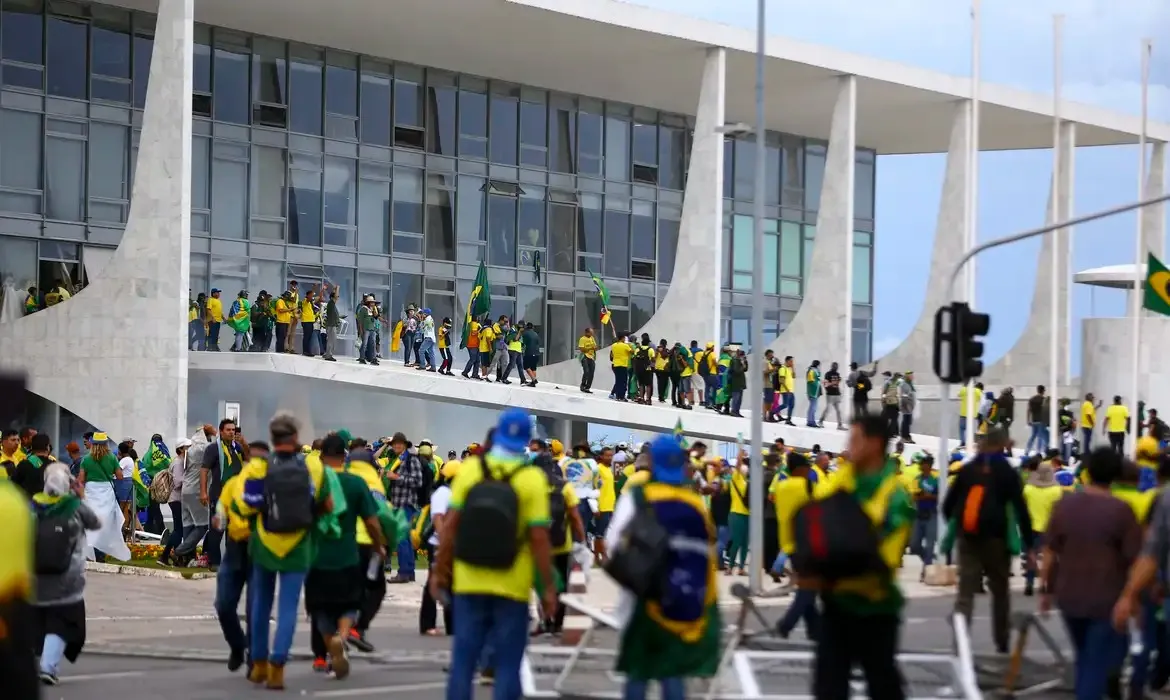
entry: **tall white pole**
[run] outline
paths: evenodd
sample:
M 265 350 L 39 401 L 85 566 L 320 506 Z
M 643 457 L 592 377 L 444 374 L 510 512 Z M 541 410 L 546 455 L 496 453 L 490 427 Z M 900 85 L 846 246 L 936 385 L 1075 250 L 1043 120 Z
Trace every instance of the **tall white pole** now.
M 1064 339 L 1059 330 L 1059 318 L 1064 312 L 1059 296 L 1060 285 L 1064 271 L 1060 263 L 1060 249 L 1063 242 L 1063 229 L 1058 229 L 1052 232 L 1050 268 L 1051 279 L 1049 396 L 1050 409 L 1049 414 L 1050 444 L 1054 444 L 1059 435 L 1058 415 L 1060 367 L 1060 344 Z M 1051 190 L 1052 222 L 1061 221 L 1066 218 L 1061 206 L 1062 198 L 1062 163 L 1061 115 L 1062 49 L 1064 16 L 1057 14 L 1053 19 L 1054 54 L 1053 133 L 1053 178 Z
M 757 52 L 756 57 L 755 116 L 756 157 L 754 177 L 753 226 L 753 299 L 750 334 L 751 352 L 748 373 L 748 394 L 755 403 L 752 407 L 750 432 L 751 448 L 749 507 L 751 515 L 749 522 L 749 550 L 753 552 L 749 580 L 750 588 L 754 595 L 761 593 L 763 567 L 771 564 L 763 561 L 765 491 L 763 457 L 763 412 L 759 404 L 762 391 L 764 353 L 763 330 L 763 261 L 764 255 L 763 222 L 765 211 L 766 151 L 765 89 L 766 33 L 766 0 L 757 0 Z
M 971 110 L 968 167 L 966 246 L 968 250 L 976 246 L 978 241 L 978 211 L 980 128 L 981 26 L 981 0 L 973 0 L 971 12 L 972 23 L 971 58 L 972 65 L 971 84 Z M 976 405 L 973 381 L 969 381 L 967 385 L 965 413 L 968 417 L 964 441 L 970 447 L 974 445 Z M 973 309 L 976 304 L 976 260 L 971 260 L 967 265 L 965 294 L 967 302 Z
M 1143 228 L 1143 211 L 1139 211 L 1137 217 L 1137 227 L 1134 266 L 1134 286 L 1131 295 L 1132 332 L 1133 339 L 1131 357 L 1133 373 L 1129 400 L 1130 406 L 1131 423 L 1134 427 L 1132 444 L 1136 447 L 1139 413 L 1140 367 L 1139 369 L 1145 275 L 1144 267 L 1147 260 L 1148 250 Z M 1145 38 L 1142 42 L 1141 59 L 1141 111 L 1139 145 L 1138 200 L 1143 199 L 1146 193 L 1147 169 L 1148 92 L 1150 62 L 1152 51 L 1152 41 Z

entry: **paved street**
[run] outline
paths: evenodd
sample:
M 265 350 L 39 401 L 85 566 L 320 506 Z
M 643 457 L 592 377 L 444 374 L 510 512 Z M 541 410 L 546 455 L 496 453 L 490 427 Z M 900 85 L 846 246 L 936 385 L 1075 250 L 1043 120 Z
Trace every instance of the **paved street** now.
M 176 693 L 191 700 L 229 700 L 251 690 L 241 675 L 228 674 L 223 664 L 227 654 L 213 614 L 214 580 L 195 581 L 90 573 L 87 595 L 89 642 L 79 664 L 62 669 L 63 685 L 46 691 L 45 700 L 90 700 L 94 698 L 173 698 Z M 301 622 L 287 679 L 290 692 L 312 697 L 357 697 L 394 694 L 405 699 L 434 700 L 441 697 L 449 640 L 420 636 L 417 632 L 417 609 L 421 585 L 391 586 L 386 603 L 369 636 L 378 651 L 369 657 L 354 653 L 353 674 L 342 683 L 312 672 L 309 666 L 307 625 Z M 945 590 L 915 587 L 908 586 L 911 597 L 907 610 L 902 645 L 907 651 L 942 652 L 952 645 L 948 621 L 952 598 Z M 991 653 L 988 599 L 981 595 L 971 640 L 977 653 Z M 589 601 L 602 609 L 611 609 L 614 601 L 610 587 L 595 577 L 590 586 Z M 591 687 L 613 687 L 602 672 L 611 662 L 599 658 L 590 663 L 587 684 Z M 802 665 L 786 667 L 785 689 L 795 693 L 807 680 Z M 772 620 L 784 611 L 788 598 L 763 599 L 764 615 Z M 1016 594 L 1015 609 L 1030 609 L 1033 601 Z M 1064 644 L 1064 636 L 1053 619 L 1046 623 Z M 599 635 L 599 646 L 613 645 L 614 635 Z M 735 607 L 727 607 L 724 622 L 733 623 Z M 740 578 L 730 577 L 720 581 L 726 586 Z

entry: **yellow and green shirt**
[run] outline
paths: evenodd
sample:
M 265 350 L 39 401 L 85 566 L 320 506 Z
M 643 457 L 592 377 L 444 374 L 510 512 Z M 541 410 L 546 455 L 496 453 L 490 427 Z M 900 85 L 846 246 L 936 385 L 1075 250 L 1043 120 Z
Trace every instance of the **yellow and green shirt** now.
M 308 571 L 315 556 L 314 534 L 312 528 L 290 533 L 271 533 L 264 528 L 263 517 L 257 517 L 264 505 L 264 481 L 267 474 L 268 460 L 261 458 L 252 458 L 237 477 L 242 482 L 229 506 L 235 514 L 251 520 L 251 536 L 249 552 L 254 562 L 266 570 L 275 572 Z M 324 476 L 324 468 L 318 456 L 310 454 L 305 457 L 317 504 L 323 503 L 330 497 L 328 481 Z

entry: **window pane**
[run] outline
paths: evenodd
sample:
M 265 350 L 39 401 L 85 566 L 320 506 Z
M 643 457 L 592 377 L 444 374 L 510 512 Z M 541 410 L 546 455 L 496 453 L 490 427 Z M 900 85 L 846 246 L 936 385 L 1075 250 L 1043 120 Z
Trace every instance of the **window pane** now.
M 518 102 L 514 99 L 501 96 L 493 96 L 491 104 L 491 140 L 490 145 L 492 162 L 506 165 L 515 165 L 517 161 L 517 154 Z
M 605 211 L 605 234 L 604 275 L 608 278 L 628 279 L 629 275 L 630 247 L 629 214 L 623 212 Z
M 543 344 L 545 317 L 544 310 L 545 306 L 544 302 L 545 290 L 541 287 L 519 286 L 517 294 L 517 320 L 532 324 Z
M 0 279 L 11 280 L 17 289 L 26 289 L 37 284 L 38 257 L 36 240 L 4 236 L 0 236 Z
M 784 137 L 782 149 L 783 153 L 783 183 L 782 204 L 789 206 L 803 206 L 804 173 L 803 160 L 803 145 L 801 139 L 794 137 Z
M 520 107 L 520 140 L 522 147 L 521 164 L 542 167 L 546 165 L 547 132 L 546 128 L 547 112 L 545 105 L 526 102 L 521 102 Z
M 432 259 L 454 261 L 456 252 L 453 195 L 451 190 L 430 186 L 427 192 L 427 210 L 426 257 Z
M 94 25 L 91 33 L 92 71 L 94 75 L 98 75 L 128 79 L 131 77 L 130 45 L 130 37 L 127 29 L 117 30 Z
M 459 125 L 460 141 L 459 152 L 460 156 L 487 159 L 487 113 L 488 107 L 486 94 L 463 90 L 459 90 Z
M 603 116 L 586 112 L 578 112 L 578 150 L 579 154 L 578 171 L 583 174 L 601 176 L 601 165 L 603 124 Z
M 657 125 L 653 124 L 634 123 L 633 128 L 633 162 L 648 165 L 658 165 Z
M 635 332 L 644 327 L 648 324 L 654 313 L 654 297 L 631 296 L 629 301 L 630 307 L 630 331 Z
M 575 148 L 577 125 L 577 115 L 575 111 L 550 107 L 549 111 L 552 122 L 549 135 L 550 169 L 556 172 L 569 173 L 575 173 Z
M 83 24 L 51 16 L 48 22 L 48 94 L 81 99 L 86 98 L 87 66 L 86 54 L 87 38 L 87 26 Z
M 569 360 L 574 355 L 577 339 L 577 332 L 573 322 L 573 307 L 569 305 L 558 305 L 548 304 L 546 308 L 545 343 L 547 350 L 544 362 L 550 364 Z
M 336 63 L 341 65 L 334 65 L 334 56 L 330 55 L 330 64 L 326 68 L 326 112 L 354 117 L 358 116 L 358 96 L 357 87 L 358 75 L 356 69 L 356 57 L 350 56 L 338 56 Z
M 516 198 L 498 195 L 488 195 L 488 264 L 515 268 L 517 264 L 516 247 Z
M 820 144 L 810 144 L 806 147 L 805 170 L 805 185 L 804 208 L 809 211 L 815 211 L 819 210 L 822 183 L 824 174 L 826 153 L 825 145 Z
M 736 139 L 735 144 L 734 173 L 734 197 L 738 200 L 752 201 L 754 197 L 754 180 L 756 157 L 756 144 L 754 140 Z
M 724 137 L 723 147 L 724 151 L 723 170 L 723 189 L 725 198 L 731 198 L 733 194 L 734 184 L 734 168 L 735 140 Z
M 680 224 L 678 220 L 659 217 L 658 221 L 657 264 L 658 281 L 662 283 L 669 283 L 672 279 L 676 256 Z
M 639 205 L 643 203 L 636 203 L 631 225 L 631 257 L 654 261 L 656 250 L 656 239 L 655 232 L 656 220 L 652 204 L 648 209 L 643 209 Z
M 211 143 L 210 139 L 202 137 L 193 137 L 192 142 L 192 165 L 191 206 L 195 209 L 208 209 L 210 205 L 208 188 L 210 175 L 210 151 Z
M 540 248 L 544 248 L 546 244 L 545 234 L 546 218 L 545 202 L 541 199 L 521 198 L 519 202 L 518 226 L 519 234 L 519 244 L 526 246 Z
M 46 169 L 45 188 L 47 196 L 46 218 L 68 221 L 83 221 L 83 207 L 85 163 L 85 141 L 69 139 L 49 138 L 46 142 Z
M 806 275 L 811 269 L 811 262 L 813 250 L 813 246 L 815 242 L 816 227 L 812 225 L 806 225 L 802 228 L 804 233 L 802 246 L 803 254 L 803 270 Z
M 600 313 L 601 305 L 597 294 L 592 291 L 575 291 L 574 296 L 575 325 L 576 335 L 580 335 L 586 327 L 598 328 L 600 324 Z M 609 335 L 608 331 L 601 335 Z M 574 340 L 574 348 L 577 341 Z
M 9 110 L 0 110 L 0 185 L 35 190 L 41 189 L 41 154 L 42 132 L 41 127 L 42 117 L 38 114 Z
M 602 213 L 599 202 L 595 203 L 585 200 L 578 210 L 580 218 L 578 226 L 577 247 L 577 253 L 591 253 L 600 255 L 602 251 Z
M 286 45 L 282 42 L 257 37 L 253 39 L 252 73 L 253 91 L 253 98 L 261 102 L 282 105 L 287 104 L 287 78 Z
M 90 124 L 89 196 L 113 199 L 128 199 L 128 170 L 127 163 L 129 143 L 129 128 L 124 126 L 94 122 Z
M 394 204 L 393 213 L 393 230 L 399 232 L 423 234 L 423 184 L 421 171 L 413 169 L 396 168 L 394 172 L 393 195 Z
M 439 86 L 429 86 L 427 90 L 428 129 L 427 127 L 428 151 L 454 157 L 456 153 L 456 110 L 457 92 L 453 87 Z
M 778 294 L 779 250 L 779 234 L 765 233 L 764 238 L 763 279 L 764 294 Z
M 753 269 L 753 254 L 754 250 L 753 239 L 753 221 L 751 216 L 741 215 L 736 215 L 733 220 L 732 263 L 734 271 L 751 273 Z
M 214 116 L 216 120 L 248 125 L 250 120 L 248 56 L 240 50 L 218 47 L 215 49 L 214 92 Z
M 295 168 L 290 171 L 290 180 L 288 212 L 289 220 L 289 243 L 311 246 L 320 246 L 322 241 L 322 218 L 321 214 L 322 196 L 321 173 L 314 169 L 296 169 L 299 160 L 305 160 L 296 154 L 290 154 L 290 164 Z
M 769 143 L 766 147 L 765 174 L 765 204 L 776 204 L 780 203 L 781 179 L 781 151 L 779 146 L 774 143 Z
M 423 292 L 422 279 L 421 275 L 394 272 L 392 276 L 391 308 L 383 311 L 390 321 L 391 327 L 401 318 L 408 303 L 417 306 L 421 303 Z
M 394 83 L 394 95 L 395 101 L 394 106 L 395 124 L 423 128 L 424 124 L 423 113 L 422 86 L 413 82 L 396 79 Z
M 366 143 L 387 146 L 391 145 L 391 131 L 390 116 L 391 100 L 390 96 L 391 86 L 389 74 L 371 68 L 362 71 L 360 124 L 361 128 L 361 140 Z
M 780 275 L 787 277 L 800 277 L 802 256 L 801 249 L 801 225 L 790 222 L 781 222 L 780 261 Z
M 2 28 L 3 59 L 37 65 L 43 65 L 43 8 L 41 0 L 4 0 L 1 26 Z M 37 86 L 27 86 L 40 88 L 39 80 Z
M 460 176 L 458 180 L 457 199 L 458 208 L 457 213 L 457 239 L 462 242 L 475 242 L 487 240 L 486 221 L 484 217 L 485 195 L 483 191 L 485 183 L 482 179 L 464 176 Z
M 358 238 L 359 250 L 362 252 L 383 254 L 389 252 L 390 182 L 386 182 L 362 179 L 359 184 L 359 231 Z
M 211 94 L 212 88 L 211 74 L 212 60 L 212 50 L 210 44 L 210 31 L 208 27 L 196 25 L 196 40 L 193 52 L 193 91 Z
M 294 60 L 291 65 L 290 82 L 290 130 L 301 133 L 317 135 L 322 134 L 322 68 L 320 64 L 302 60 Z
M 134 105 L 139 108 L 145 107 L 150 65 L 153 48 L 153 37 L 136 34 L 133 41 L 133 51 Z M 200 88 L 199 60 L 199 50 L 208 48 L 196 45 L 195 55 L 196 63 L 194 90 L 207 92 L 207 88 Z M 210 79 L 209 66 L 208 73 L 204 76 L 209 84 Z
M 285 191 L 287 166 L 285 149 L 280 148 L 253 146 L 252 151 L 252 215 L 283 217 L 286 197 Z
M 270 261 L 251 258 L 248 264 L 248 270 L 247 287 L 253 300 L 261 290 L 277 295 L 285 289 L 285 264 L 281 261 Z
M 663 187 L 678 190 L 682 190 L 685 165 L 686 132 L 684 130 L 665 127 L 659 127 L 659 185 Z
M 212 173 L 212 235 L 221 238 L 245 238 L 247 216 L 246 195 L 248 191 L 248 163 L 214 157 Z
M 605 177 L 610 180 L 629 181 L 630 123 L 616 118 L 606 118 L 605 149 Z
M 872 249 L 868 246 L 862 246 L 854 245 L 853 249 L 854 259 L 853 264 L 852 299 L 854 303 L 867 304 L 871 303 L 871 261 Z
M 324 184 L 324 223 L 352 226 L 356 225 L 356 162 L 350 159 L 327 157 L 325 161 Z
M 871 347 L 872 335 L 868 330 L 852 329 L 852 361 L 861 364 L 868 364 L 872 358 L 872 349 Z
M 857 157 L 855 169 L 855 188 L 854 217 L 861 219 L 875 219 L 874 208 L 874 189 L 875 167 L 873 152 L 863 151 Z
M 550 234 L 549 239 L 548 268 L 553 271 L 571 273 L 575 271 L 575 250 L 577 215 L 576 207 L 562 204 L 551 204 L 549 218 Z

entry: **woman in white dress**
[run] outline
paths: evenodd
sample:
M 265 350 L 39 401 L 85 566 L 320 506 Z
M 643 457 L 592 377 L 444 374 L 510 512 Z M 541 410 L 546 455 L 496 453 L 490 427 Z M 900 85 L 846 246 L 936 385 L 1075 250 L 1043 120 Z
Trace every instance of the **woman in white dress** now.
M 79 470 L 79 482 L 84 488 L 86 505 L 96 514 L 101 522 L 101 529 L 87 531 L 87 558 L 95 559 L 95 549 L 118 561 L 129 561 L 131 554 L 122 536 L 122 530 L 125 520 L 115 495 L 113 483 L 124 476 L 117 460 L 109 450 L 107 434 L 98 432 L 93 435 L 90 454 L 83 458 Z

